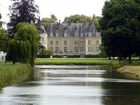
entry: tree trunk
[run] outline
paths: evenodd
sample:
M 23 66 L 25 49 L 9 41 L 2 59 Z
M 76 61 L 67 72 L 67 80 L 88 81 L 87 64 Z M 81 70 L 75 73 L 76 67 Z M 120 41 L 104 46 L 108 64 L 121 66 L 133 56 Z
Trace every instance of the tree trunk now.
M 129 56 L 129 64 L 132 63 L 131 56 Z
M 14 65 L 16 63 L 14 59 L 13 62 Z

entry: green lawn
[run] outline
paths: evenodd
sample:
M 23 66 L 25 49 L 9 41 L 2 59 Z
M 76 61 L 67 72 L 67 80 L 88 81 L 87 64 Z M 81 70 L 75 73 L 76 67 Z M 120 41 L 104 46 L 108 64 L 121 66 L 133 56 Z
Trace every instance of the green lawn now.
M 51 58 L 53 59 L 47 58 L 38 58 L 35 60 L 35 64 L 40 65 L 107 65 L 111 64 L 111 61 L 105 58 Z M 115 60 L 115 61 L 112 62 L 119 62 Z

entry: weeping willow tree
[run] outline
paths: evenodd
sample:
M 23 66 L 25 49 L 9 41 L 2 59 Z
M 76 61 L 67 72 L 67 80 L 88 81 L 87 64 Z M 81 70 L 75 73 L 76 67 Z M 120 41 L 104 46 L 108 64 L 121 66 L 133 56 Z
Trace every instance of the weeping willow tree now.
M 13 61 L 13 64 L 17 62 L 28 63 L 32 66 L 34 65 L 34 60 L 37 56 L 38 48 L 38 39 L 39 41 L 38 33 L 37 29 L 35 25 L 24 22 L 21 22 L 23 23 L 19 23 L 16 27 L 16 31 L 17 30 L 15 34 L 13 39 L 9 42 L 9 46 L 6 59 L 8 60 L 6 61 Z

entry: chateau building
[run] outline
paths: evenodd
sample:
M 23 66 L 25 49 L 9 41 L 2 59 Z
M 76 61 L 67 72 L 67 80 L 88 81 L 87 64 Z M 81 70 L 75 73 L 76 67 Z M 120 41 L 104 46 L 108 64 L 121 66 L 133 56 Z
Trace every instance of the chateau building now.
M 44 48 L 53 52 L 53 55 L 90 55 L 96 55 L 100 53 L 100 49 L 99 48 L 101 44 L 101 38 L 100 34 L 97 30 L 95 24 L 91 23 L 83 24 L 85 23 L 74 23 L 70 24 L 66 23 L 59 24 L 61 23 L 56 23 L 48 25 L 48 27 L 43 27 L 45 26 L 41 25 L 40 42 L 41 45 L 45 47 Z

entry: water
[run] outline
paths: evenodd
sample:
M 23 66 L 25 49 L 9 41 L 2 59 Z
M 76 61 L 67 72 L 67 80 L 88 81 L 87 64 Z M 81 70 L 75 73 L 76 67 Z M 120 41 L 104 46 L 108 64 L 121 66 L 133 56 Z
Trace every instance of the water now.
M 38 69 L 36 70 L 35 75 L 35 80 L 3 88 L 3 89 L 0 94 L 0 105 L 140 105 L 140 81 L 136 80 L 132 80 L 124 79 L 117 75 L 114 71 L 108 70 L 100 70 L 100 66 L 37 66 Z

